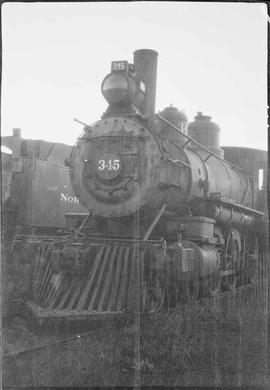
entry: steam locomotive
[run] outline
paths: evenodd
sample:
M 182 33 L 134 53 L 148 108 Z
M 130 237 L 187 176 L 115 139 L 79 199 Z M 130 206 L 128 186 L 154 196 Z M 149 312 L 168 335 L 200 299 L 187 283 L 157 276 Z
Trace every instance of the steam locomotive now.
M 189 125 L 185 113 L 172 106 L 166 108 L 161 112 L 155 115 L 156 78 L 158 53 L 152 50 L 144 49 L 135 51 L 133 64 L 123 61 L 112 61 L 111 71 L 102 82 L 101 91 L 109 106 L 100 120 L 90 126 L 86 125 L 65 163 L 69 170 L 71 184 L 76 198 L 84 208 L 82 212 L 73 211 L 65 213 L 66 221 L 73 221 L 73 229 L 58 234 L 23 234 L 15 236 L 12 252 L 19 254 L 23 249 L 31 266 L 31 285 L 27 304 L 40 320 L 48 316 L 93 316 L 121 314 L 128 312 L 152 312 L 165 305 L 174 306 L 183 299 L 196 299 L 201 293 L 215 296 L 223 290 L 233 291 L 239 286 L 256 280 L 260 253 L 262 227 L 265 220 L 264 210 L 265 206 L 267 152 L 244 148 L 220 148 L 220 127 L 200 111 Z M 264 175 L 264 187 L 259 188 L 259 176 Z

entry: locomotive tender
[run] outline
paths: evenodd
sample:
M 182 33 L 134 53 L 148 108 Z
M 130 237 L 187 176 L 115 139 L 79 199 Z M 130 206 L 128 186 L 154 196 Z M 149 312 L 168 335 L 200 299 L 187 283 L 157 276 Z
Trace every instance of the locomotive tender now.
M 265 161 L 250 161 L 246 168 L 233 163 L 233 149 L 227 148 L 226 153 L 232 158 L 226 162 L 219 141 L 220 128 L 209 117 L 199 112 L 194 122 L 188 124 L 185 114 L 172 106 L 155 115 L 156 78 L 158 53 L 152 50 L 135 50 L 133 64 L 123 61 L 113 61 L 110 72 L 102 82 L 101 92 L 109 105 L 102 118 L 91 126 L 86 126 L 77 141 L 66 164 L 70 170 L 70 180 L 76 197 L 88 212 L 82 213 L 69 213 L 66 217 L 77 220 L 78 229 L 68 236 L 28 239 L 34 249 L 33 272 L 33 282 L 30 303 L 31 308 L 40 318 L 44 315 L 99 315 L 138 311 L 150 312 L 164 305 L 175 305 L 183 296 L 196 298 L 200 292 L 214 296 L 224 289 L 233 290 L 242 284 L 254 281 L 259 260 L 259 231 L 265 215 L 258 205 L 261 192 L 258 186 L 258 170 L 266 167 Z

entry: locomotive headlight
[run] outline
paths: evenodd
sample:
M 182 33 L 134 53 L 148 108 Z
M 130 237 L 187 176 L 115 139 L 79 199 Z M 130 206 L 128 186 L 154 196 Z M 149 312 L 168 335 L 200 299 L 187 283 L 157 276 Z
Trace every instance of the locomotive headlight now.
M 120 73 L 111 73 L 105 77 L 102 83 L 102 93 L 104 97 L 109 104 L 114 103 L 120 103 L 124 101 L 127 102 L 133 100 L 136 94 L 136 83 L 134 79 L 127 74 L 119 72 Z

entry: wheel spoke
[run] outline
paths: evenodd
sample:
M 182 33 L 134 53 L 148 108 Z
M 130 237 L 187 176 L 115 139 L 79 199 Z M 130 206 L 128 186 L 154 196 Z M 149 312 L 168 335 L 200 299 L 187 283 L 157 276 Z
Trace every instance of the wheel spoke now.
M 259 249 L 257 236 L 253 233 L 249 233 L 247 237 L 246 254 L 246 262 L 245 266 L 246 276 L 248 280 L 248 282 L 255 282 L 257 278 L 258 274 L 259 254 Z
M 234 271 L 230 275 L 225 273 L 223 278 L 226 286 L 229 290 L 235 290 L 238 280 L 238 271 L 241 258 L 241 237 L 239 231 L 233 228 L 231 228 L 227 234 L 224 257 L 223 270 L 228 271 Z

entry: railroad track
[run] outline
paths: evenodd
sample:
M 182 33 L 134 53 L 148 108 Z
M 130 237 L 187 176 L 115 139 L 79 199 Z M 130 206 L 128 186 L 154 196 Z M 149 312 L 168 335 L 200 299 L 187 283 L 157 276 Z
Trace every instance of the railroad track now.
M 196 300 L 199 304 L 216 305 L 224 305 L 239 302 L 238 298 L 250 299 L 251 306 L 257 304 L 256 299 L 252 301 L 250 293 L 257 295 L 259 301 L 263 300 L 267 294 L 268 287 L 268 268 L 267 266 L 263 273 L 257 282 L 244 284 L 233 291 L 226 290 L 221 292 L 216 296 L 212 297 L 208 296 L 201 296 Z M 101 334 L 105 331 L 109 331 L 116 328 L 116 323 L 114 322 L 109 324 L 106 322 L 105 324 L 99 323 L 97 328 L 75 334 L 55 340 L 51 342 L 46 342 L 42 344 L 13 352 L 9 352 L 2 355 L 3 361 L 12 359 L 21 358 L 31 355 L 35 355 L 48 349 L 53 349 L 59 346 L 76 340 Z M 151 316 L 153 314 L 138 313 L 134 312 L 127 316 L 122 323 L 121 328 L 125 327 L 129 319 L 133 318 L 136 322 L 137 317 Z M 166 308 L 162 307 L 157 311 L 167 313 L 176 309 L 174 308 Z M 190 301 L 189 301 L 176 305 L 182 307 L 194 304 Z M 136 325 L 139 326 L 138 320 Z M 21 300 L 20 303 L 24 303 Z M 119 327 L 120 320 L 118 324 Z
M 97 335 L 105 331 L 109 331 L 115 329 L 116 327 L 115 323 L 109 325 L 107 324 L 99 326 L 98 329 L 93 329 L 89 331 L 83 332 L 79 334 L 73 334 L 67 337 L 62 337 L 52 342 L 48 342 L 43 344 L 13 352 L 2 354 L 3 360 L 7 360 L 27 357 L 32 354 L 34 356 L 39 353 L 48 349 L 53 349 L 61 345 L 71 342 L 75 340 L 81 339 L 92 336 Z M 263 294 L 264 289 L 268 288 L 267 281 L 268 280 L 262 281 L 262 278 L 259 282 L 255 283 L 250 283 L 243 285 L 239 287 L 233 291 L 224 291 L 215 296 L 216 297 L 204 296 L 201 297 L 195 300 L 201 304 L 216 305 L 220 304 L 221 305 L 235 301 L 240 297 L 250 293 Z M 127 317 L 124 322 L 126 324 L 129 318 L 133 317 L 137 318 L 138 314 L 143 317 L 152 314 L 144 314 L 134 312 Z M 168 313 L 168 311 L 172 311 L 176 308 L 162 308 L 157 311 L 161 312 Z M 189 301 L 182 304 L 176 306 L 185 306 L 193 303 Z M 123 327 L 126 325 L 121 325 Z
M 103 332 L 105 331 L 103 330 L 109 331 L 114 329 L 113 325 L 109 327 L 107 326 L 103 326 L 93 330 L 70 336 L 61 338 L 52 342 L 47 343 L 43 344 L 33 347 L 25 349 L 10 353 L 6 353 L 2 355 L 3 361 L 6 359 L 13 359 L 22 358 L 29 355 L 33 354 L 34 356 L 40 352 L 41 352 L 47 349 L 53 349 L 61 345 L 80 339 L 80 340 L 89 336 L 92 336 L 97 335 Z

